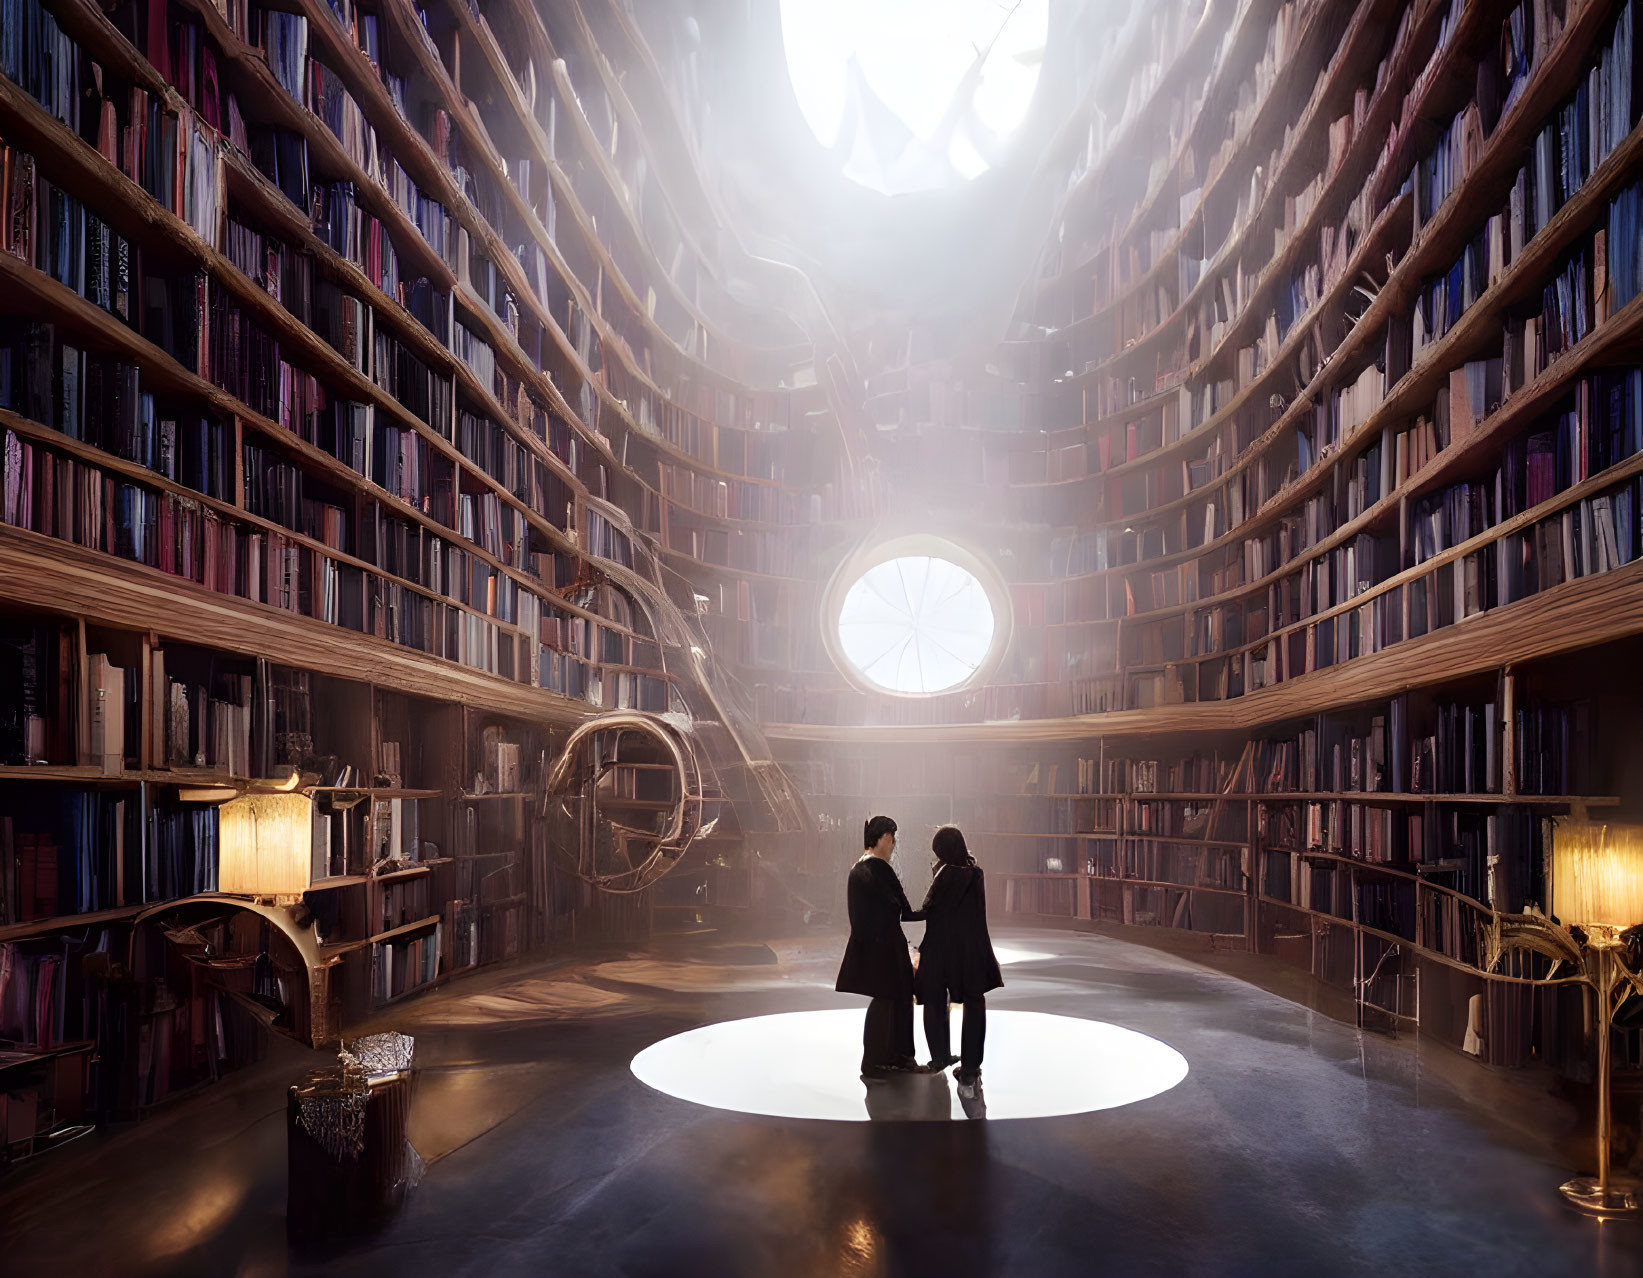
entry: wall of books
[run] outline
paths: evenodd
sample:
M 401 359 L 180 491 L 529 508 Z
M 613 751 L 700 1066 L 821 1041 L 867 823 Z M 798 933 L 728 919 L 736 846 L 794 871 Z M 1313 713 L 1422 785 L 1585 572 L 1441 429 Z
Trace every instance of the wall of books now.
M 643 934 L 650 901 L 610 902 L 576 877 L 539 815 L 543 769 L 568 725 L 605 708 L 670 713 L 705 723 L 699 746 L 716 764 L 746 768 L 739 738 L 722 730 L 730 677 L 689 657 L 758 579 L 736 575 L 780 529 L 862 509 L 814 343 L 788 311 L 725 285 L 734 239 L 676 147 L 659 69 L 619 78 L 600 43 L 642 54 L 609 14 L 516 1 L 490 6 L 188 0 L 8 0 L 0 22 L 0 556 L 0 1038 L 39 1066 L 27 1140 L 74 1115 L 136 1112 L 255 1054 L 268 1031 L 328 1033 L 461 971 L 540 947 Z M 217 808 L 200 798 L 295 767 L 316 776 L 314 862 L 295 943 L 283 923 L 217 894 Z M 720 822 L 716 859 L 738 861 L 735 817 Z M 767 820 L 757 788 L 741 788 L 749 821 Z M 704 560 L 700 588 L 680 572 Z

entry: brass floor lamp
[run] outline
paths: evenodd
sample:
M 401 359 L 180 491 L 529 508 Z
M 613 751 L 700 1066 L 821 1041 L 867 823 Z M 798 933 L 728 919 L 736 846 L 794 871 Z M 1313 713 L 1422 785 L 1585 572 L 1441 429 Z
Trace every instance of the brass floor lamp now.
M 1528 949 L 1568 965 L 1595 994 L 1597 1006 L 1598 1060 L 1597 1175 L 1575 1177 L 1561 1186 L 1562 1194 L 1578 1209 L 1600 1217 L 1633 1215 L 1643 1209 L 1643 1185 L 1633 1178 L 1613 1175 L 1610 1165 L 1611 1111 L 1611 1042 L 1615 1009 L 1634 992 L 1643 994 L 1643 975 L 1627 965 L 1622 933 L 1643 922 L 1643 827 L 1574 821 L 1555 827 L 1553 842 L 1552 908 L 1560 922 L 1535 914 L 1496 914 L 1491 935 L 1491 968 L 1507 950 Z

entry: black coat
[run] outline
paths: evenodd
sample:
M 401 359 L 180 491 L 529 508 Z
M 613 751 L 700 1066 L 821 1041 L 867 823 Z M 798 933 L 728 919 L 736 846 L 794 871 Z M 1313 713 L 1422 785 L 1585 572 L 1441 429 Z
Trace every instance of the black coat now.
M 889 864 L 876 856 L 864 855 L 853 867 L 848 877 L 847 900 L 851 932 L 836 983 L 836 990 L 875 997 L 912 998 L 913 970 L 907 942 L 901 927 L 902 921 L 917 921 L 925 916 L 912 910 L 898 876 Z
M 941 1003 L 949 998 L 956 1002 L 981 996 L 1003 984 L 987 926 L 983 870 L 974 864 L 968 866 L 942 865 L 933 880 L 923 906 L 926 925 L 914 987 L 920 1003 Z

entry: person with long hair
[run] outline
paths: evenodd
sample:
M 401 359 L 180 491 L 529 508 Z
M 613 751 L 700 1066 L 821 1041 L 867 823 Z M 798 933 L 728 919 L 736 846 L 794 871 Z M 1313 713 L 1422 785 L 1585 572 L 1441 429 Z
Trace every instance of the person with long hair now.
M 926 923 L 914 980 L 915 993 L 924 1010 L 925 1035 L 933 1058 L 927 1068 L 933 1073 L 959 1062 L 955 1078 L 962 1087 L 975 1085 L 979 1077 L 985 1040 L 986 993 L 1004 984 L 991 943 L 987 922 L 983 871 L 970 854 L 960 829 L 945 825 L 936 831 L 931 842 L 937 869 L 922 908 Z M 959 1003 L 963 1009 L 960 1058 L 951 1054 L 949 1003 Z

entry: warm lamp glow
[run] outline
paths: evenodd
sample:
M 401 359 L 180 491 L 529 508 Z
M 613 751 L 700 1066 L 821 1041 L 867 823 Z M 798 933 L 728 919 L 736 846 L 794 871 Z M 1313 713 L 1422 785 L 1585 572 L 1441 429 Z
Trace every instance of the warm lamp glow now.
M 1643 826 L 1594 823 L 1578 823 L 1556 826 L 1553 843 L 1553 912 L 1564 925 L 1625 929 L 1643 922 Z
M 295 898 L 308 890 L 311 875 L 312 801 L 305 793 L 280 792 L 245 795 L 224 805 L 220 812 L 218 889 L 224 893 Z

